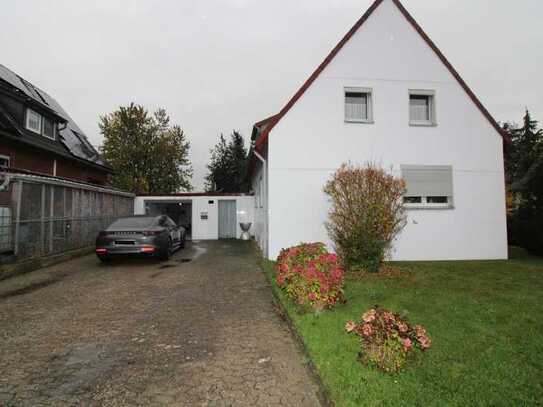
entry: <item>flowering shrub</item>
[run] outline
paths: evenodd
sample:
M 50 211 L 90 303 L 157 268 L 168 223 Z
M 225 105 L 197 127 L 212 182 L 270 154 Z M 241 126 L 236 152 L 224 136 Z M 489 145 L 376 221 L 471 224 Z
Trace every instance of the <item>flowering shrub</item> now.
M 277 260 L 276 268 L 277 274 L 277 284 L 292 298 L 301 306 L 308 306 L 313 309 L 320 310 L 333 307 L 339 301 L 343 301 L 343 284 L 344 272 L 339 263 L 336 255 L 328 253 L 323 243 L 315 243 L 311 244 L 302 244 L 298 246 L 282 250 Z
M 404 181 L 387 173 L 381 168 L 372 164 L 368 164 L 363 167 L 357 167 L 350 164 L 343 164 L 326 184 L 323 191 L 330 197 L 332 206 L 326 227 L 344 266 L 350 269 L 362 269 L 377 273 L 391 246 L 393 240 L 405 225 L 405 215 L 402 199 L 405 189 Z
M 384 309 L 377 307 L 364 313 L 361 318 L 361 322 L 357 324 L 353 321 L 348 321 L 344 327 L 348 333 L 354 332 L 361 338 L 362 348 L 360 355 L 362 362 L 372 365 L 386 372 L 397 372 L 404 366 L 409 355 L 417 350 L 424 351 L 430 348 L 432 343 L 425 329 L 419 325 L 412 326 L 404 319 L 398 315 Z

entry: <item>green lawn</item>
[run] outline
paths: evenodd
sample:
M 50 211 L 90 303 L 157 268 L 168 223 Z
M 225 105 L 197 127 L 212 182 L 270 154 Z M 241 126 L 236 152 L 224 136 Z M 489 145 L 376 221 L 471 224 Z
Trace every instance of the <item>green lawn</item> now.
M 543 405 L 543 260 L 514 253 L 514 261 L 463 262 L 399 263 L 395 265 L 406 272 L 405 276 L 392 278 L 370 276 L 361 281 L 346 281 L 346 293 L 349 303 L 320 314 L 300 314 L 273 282 L 273 287 L 302 337 L 319 374 L 337 406 L 516 406 Z M 410 322 L 425 325 L 433 342 L 433 347 L 422 357 L 416 358 L 401 374 L 385 375 L 356 361 L 359 344 L 357 336 L 344 334 L 344 323 L 350 319 L 359 319 L 361 313 L 377 304 L 397 312 L 406 311 Z M 274 281 L 273 262 L 266 262 L 265 268 L 269 278 Z

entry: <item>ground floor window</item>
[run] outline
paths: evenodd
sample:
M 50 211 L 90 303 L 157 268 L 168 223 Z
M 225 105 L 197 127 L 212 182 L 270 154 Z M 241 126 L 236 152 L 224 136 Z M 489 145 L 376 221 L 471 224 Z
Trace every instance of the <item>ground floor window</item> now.
M 453 204 L 453 173 L 452 166 L 427 166 L 401 165 L 402 177 L 406 184 L 406 193 L 403 199 L 404 205 L 408 208 L 452 208 Z

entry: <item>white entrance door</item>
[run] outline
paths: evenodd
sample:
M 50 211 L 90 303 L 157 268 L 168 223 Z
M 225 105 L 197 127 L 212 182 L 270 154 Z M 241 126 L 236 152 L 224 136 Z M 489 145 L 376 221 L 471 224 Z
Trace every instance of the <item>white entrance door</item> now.
M 219 200 L 219 239 L 234 239 L 237 237 L 236 234 L 237 229 L 236 220 L 237 216 L 236 215 L 237 210 L 236 205 L 236 200 Z

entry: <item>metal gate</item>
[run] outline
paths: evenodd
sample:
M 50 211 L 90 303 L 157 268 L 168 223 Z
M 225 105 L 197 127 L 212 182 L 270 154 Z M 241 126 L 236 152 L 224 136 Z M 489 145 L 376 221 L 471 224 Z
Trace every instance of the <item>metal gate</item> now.
M 234 200 L 219 200 L 219 239 L 233 239 L 237 238 L 236 233 L 237 228 L 236 225 L 237 214 L 236 201 Z
M 0 206 L 0 253 L 12 251 L 13 250 L 12 239 L 11 237 L 12 233 L 11 226 L 12 220 L 11 211 L 10 207 L 4 206 Z
M 133 214 L 134 199 L 132 194 L 109 188 L 80 183 L 57 178 L 17 173 L 2 174 L 5 180 L 0 191 L 0 254 L 7 252 L 13 253 L 20 259 L 39 257 L 92 246 L 99 231 L 121 216 L 128 216 Z

